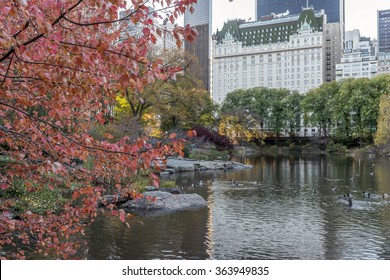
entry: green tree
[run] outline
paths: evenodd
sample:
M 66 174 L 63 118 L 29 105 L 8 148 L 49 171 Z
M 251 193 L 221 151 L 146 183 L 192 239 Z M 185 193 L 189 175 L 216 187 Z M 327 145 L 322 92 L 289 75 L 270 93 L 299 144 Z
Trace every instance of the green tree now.
M 268 126 L 275 134 L 278 139 L 284 130 L 287 130 L 287 98 L 290 92 L 285 89 L 270 89 L 270 106 L 268 120 Z
M 159 103 L 154 107 L 161 118 L 162 126 L 162 130 L 168 130 L 176 128 L 189 129 L 197 125 L 202 125 L 207 126 L 214 122 L 214 113 L 216 108 L 207 91 L 202 89 L 200 85 L 200 80 L 195 80 L 186 74 L 186 75 L 178 77 L 175 81 L 172 81 L 166 85 L 163 90 L 163 96 L 166 98 L 160 99 Z
M 339 126 L 339 131 L 342 137 L 371 138 L 376 129 L 376 125 L 379 109 L 379 99 L 382 91 L 381 89 L 381 85 L 366 78 L 361 78 L 359 79 L 348 79 L 341 82 L 340 88 L 333 100 L 334 117 Z
M 283 131 L 288 131 L 287 124 L 288 111 L 287 107 L 288 97 L 291 93 L 287 90 L 283 89 L 271 89 L 262 87 L 245 90 L 238 90 L 228 93 L 224 102 L 222 105 L 222 113 L 229 115 L 229 113 L 236 108 L 243 114 L 250 115 L 259 122 L 258 125 L 261 131 L 266 133 L 274 133 L 278 138 Z
M 190 128 L 197 124 L 207 125 L 214 121 L 213 118 L 216 108 L 209 96 L 208 92 L 202 89 L 203 88 L 201 80 L 196 77 L 196 73 L 185 71 L 185 74 L 179 74 L 172 77 L 168 77 L 164 80 L 158 80 L 145 86 L 142 91 L 128 88 L 120 92 L 117 97 L 117 104 L 115 108 L 116 116 L 120 119 L 132 116 L 145 126 L 149 126 L 151 121 L 157 118 L 161 120 L 161 128 L 164 130 L 169 130 L 173 128 Z M 185 69 L 188 65 L 183 64 L 187 61 L 194 65 L 192 69 L 198 68 L 198 64 L 196 59 L 192 57 L 185 61 L 184 57 L 189 57 L 188 53 L 185 55 L 180 51 L 164 52 L 161 58 L 167 66 L 180 69 Z
M 313 126 L 317 126 L 320 128 L 320 132 L 323 136 L 327 137 L 332 124 L 333 106 L 332 101 L 334 97 L 337 93 L 339 89 L 339 85 L 336 81 L 331 83 L 326 83 L 315 89 L 313 89 L 306 93 L 302 101 L 302 106 L 311 125 Z
M 300 130 L 301 128 L 301 124 L 303 113 L 302 105 L 303 95 L 296 91 L 294 91 L 287 96 L 286 103 L 286 116 L 287 126 L 288 132 L 290 136 L 294 136 L 296 132 Z

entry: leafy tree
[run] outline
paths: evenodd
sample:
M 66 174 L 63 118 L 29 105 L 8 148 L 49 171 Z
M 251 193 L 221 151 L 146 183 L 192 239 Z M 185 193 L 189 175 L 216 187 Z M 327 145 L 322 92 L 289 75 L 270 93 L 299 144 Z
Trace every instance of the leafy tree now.
M 378 145 L 385 145 L 390 144 L 390 95 L 386 94 L 383 94 L 380 99 L 380 108 L 379 110 L 380 112 L 378 120 L 378 128 L 375 137 L 375 144 Z
M 323 136 L 327 137 L 332 124 L 333 108 L 332 100 L 337 93 L 339 89 L 339 83 L 335 82 L 323 84 L 319 87 L 308 92 L 304 97 L 302 101 L 302 106 L 311 124 L 311 125 L 319 127 L 323 134 Z
M 278 138 L 284 130 L 287 130 L 287 121 L 286 123 L 287 111 L 286 103 L 290 92 L 284 89 L 273 89 L 261 87 L 259 88 L 254 88 L 246 90 L 237 90 L 232 92 L 227 95 L 221 109 L 223 114 L 231 115 L 232 110 L 235 108 L 242 114 L 241 118 L 244 114 L 252 116 L 252 119 L 247 117 L 247 121 L 257 120 L 261 131 L 263 131 L 262 135 L 266 132 L 273 132 Z M 245 123 L 245 118 L 239 121 L 241 124 Z M 251 127 L 248 123 L 246 127 Z M 239 126 L 229 126 L 232 128 Z
M 190 128 L 195 125 L 210 121 L 214 110 L 214 106 L 209 96 L 208 92 L 202 89 L 201 80 L 196 77 L 196 73 L 190 73 L 186 70 L 184 75 L 178 74 L 173 79 L 159 80 L 146 86 L 142 92 L 127 89 L 119 94 L 117 98 L 118 102 L 115 111 L 118 117 L 131 116 L 148 126 L 151 124 L 144 119 L 145 114 L 161 120 L 161 125 L 163 130 L 170 130 L 177 127 L 182 128 Z M 180 50 L 175 52 L 164 52 L 162 58 L 165 64 L 182 70 L 188 65 L 183 64 L 189 61 L 193 64 L 192 69 L 196 69 L 198 64 L 196 59 L 183 54 Z M 190 57 L 185 60 L 184 57 Z M 154 118 L 148 118 L 149 121 Z
M 165 102 L 161 101 L 164 105 L 159 106 L 158 112 L 161 117 L 162 125 L 162 129 L 166 131 L 176 128 L 189 129 L 194 126 L 206 124 L 208 121 L 212 121 L 212 117 L 214 110 L 213 103 L 209 96 L 208 92 L 202 89 L 200 85 L 200 80 L 195 80 L 187 74 L 180 77 L 175 81 L 170 82 L 164 90 L 165 96 L 167 97 Z
M 237 109 L 230 111 L 229 114 L 223 114 L 221 117 L 218 129 L 219 133 L 226 136 L 234 142 L 236 143 L 240 143 L 243 141 L 249 142 L 259 140 L 264 138 L 263 132 L 259 125 L 260 122 L 258 116 L 252 113 L 247 109 L 237 108 Z
M 69 0 L 65 1 L 47 0 L 32 0 L 26 1 L 3 0 L 0 9 L 0 158 L 7 163 L 0 170 L 1 203 L 0 208 L 0 250 L 7 252 L 6 258 L 24 258 L 23 247 L 28 245 L 40 252 L 65 258 L 72 257 L 78 247 L 73 237 L 78 233 L 82 233 L 86 225 L 96 217 L 98 202 L 102 195 L 111 187 L 116 192 L 127 194 L 131 191 L 131 183 L 128 179 L 154 164 L 158 168 L 160 161 L 155 160 L 181 150 L 181 141 L 173 139 L 175 135 L 152 146 L 145 137 L 131 141 L 126 136 L 117 141 L 100 141 L 87 134 L 92 122 L 104 124 L 118 92 L 126 91 L 143 92 L 146 87 L 157 80 L 171 79 L 180 69 L 167 65 L 160 59 L 153 60 L 147 55 L 161 32 L 153 23 L 151 17 L 161 17 L 158 11 L 150 12 L 147 5 L 153 6 L 158 3 L 165 9 L 161 11 L 173 23 L 196 0 L 132 0 L 127 14 L 122 18 L 118 18 L 118 10 L 126 8 L 126 0 Z M 16 208 L 18 187 L 17 180 L 28 193 L 65 190 L 71 198 L 61 204 L 60 210 L 43 208 L 45 213 L 37 212 L 29 205 L 25 208 Z M 142 33 L 136 37 L 129 35 L 125 40 L 118 42 L 119 34 L 128 22 L 143 25 Z M 172 32 L 181 46 L 180 37 L 192 41 L 197 33 L 190 26 L 182 27 L 177 26 Z M 125 213 L 111 205 L 112 212 L 125 222 Z M 74 158 L 89 164 L 75 165 Z M 151 173 L 151 180 L 157 185 L 157 178 Z M 107 133 L 106 139 L 113 138 Z M 109 178 L 109 186 L 104 178 Z
M 381 86 L 379 85 L 375 86 L 369 79 L 363 78 L 358 79 L 348 79 L 341 82 L 340 88 L 333 100 L 334 118 L 339 125 L 339 131 L 343 137 L 352 137 L 350 136 L 361 138 L 367 137 L 371 138 L 376 129 L 376 122 L 378 117 L 379 101 L 381 93 Z
M 170 95 L 165 96 L 166 92 L 167 84 L 177 78 L 175 74 L 173 77 L 165 76 L 162 79 L 156 80 L 147 84 L 146 86 L 140 89 L 136 88 L 134 89 L 130 87 L 126 88 L 118 93 L 117 99 L 118 103 L 114 110 L 119 117 L 131 115 L 138 120 L 142 120 L 143 115 L 148 112 L 150 107 L 156 107 L 155 110 L 167 102 L 165 99 L 169 100 Z M 165 51 L 160 55 L 154 57 L 164 63 L 164 65 L 172 68 L 181 69 L 185 68 L 184 61 L 183 52 L 179 50 L 175 51 Z M 163 103 L 161 99 L 164 99 Z
M 270 112 L 268 124 L 271 129 L 276 135 L 277 138 L 279 138 L 284 130 L 287 130 L 287 98 L 290 92 L 285 89 L 272 89 L 270 95 L 271 99 L 270 104 Z
M 290 136 L 294 136 L 296 132 L 300 130 L 301 128 L 301 122 L 303 114 L 302 105 L 303 95 L 296 91 L 293 92 L 287 96 L 286 105 L 286 117 L 288 132 Z

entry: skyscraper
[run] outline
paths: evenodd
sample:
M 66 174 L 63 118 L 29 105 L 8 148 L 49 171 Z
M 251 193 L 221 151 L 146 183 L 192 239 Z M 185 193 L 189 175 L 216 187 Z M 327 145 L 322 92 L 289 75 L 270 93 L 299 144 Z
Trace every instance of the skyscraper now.
M 212 0 L 198 0 L 196 4 L 193 5 L 194 9 L 194 13 L 186 12 L 184 16 L 184 24 L 187 25 L 188 24 L 193 27 L 197 30 L 199 34 L 196 39 L 192 42 L 185 42 L 185 50 L 198 58 L 200 69 L 198 69 L 199 78 L 203 81 L 204 86 L 206 90 L 210 90 L 210 65 L 211 49 L 212 19 Z M 189 67 L 189 71 L 191 71 L 191 64 Z
M 379 10 L 378 13 L 378 51 L 381 52 L 390 52 L 390 9 L 386 10 Z
M 314 10 L 319 11 L 322 9 L 324 9 L 327 15 L 327 19 L 329 23 L 336 22 L 344 23 L 344 8 L 345 0 L 256 0 L 256 17 L 258 21 L 264 16 L 271 15 L 271 13 L 279 14 L 280 13 L 284 13 L 288 10 L 290 14 L 298 14 L 302 11 L 302 7 L 313 6 Z

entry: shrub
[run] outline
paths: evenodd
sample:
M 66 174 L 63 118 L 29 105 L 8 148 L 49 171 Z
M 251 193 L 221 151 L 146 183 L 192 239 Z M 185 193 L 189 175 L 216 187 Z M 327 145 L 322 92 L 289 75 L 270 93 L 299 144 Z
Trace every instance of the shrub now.
M 211 148 L 207 149 L 193 149 L 190 154 L 189 157 L 189 158 L 197 160 L 209 160 L 224 159 L 228 159 L 229 157 L 229 151 L 225 150 L 223 151 L 219 151 L 214 148 L 215 149 L 209 149 Z
M 18 213 L 23 213 L 29 210 L 34 213 L 39 214 L 43 214 L 49 211 L 59 211 L 62 207 L 66 200 L 62 196 L 59 190 L 53 190 L 46 186 L 41 187 L 35 186 L 31 186 L 27 188 L 25 183 L 20 180 L 15 180 L 12 186 L 4 191 L 0 191 L 0 197 L 8 198 L 12 198 L 14 202 L 12 206 L 13 210 Z
M 234 148 L 229 138 L 218 133 L 210 130 L 204 127 L 198 126 L 197 126 L 192 129 L 196 131 L 196 137 L 198 138 L 202 138 L 207 141 L 213 143 L 217 149 L 218 150 L 233 150 Z
M 332 141 L 330 141 L 327 146 L 326 151 L 329 153 L 346 153 L 348 152 L 348 148 L 344 145 L 340 143 L 335 143 Z

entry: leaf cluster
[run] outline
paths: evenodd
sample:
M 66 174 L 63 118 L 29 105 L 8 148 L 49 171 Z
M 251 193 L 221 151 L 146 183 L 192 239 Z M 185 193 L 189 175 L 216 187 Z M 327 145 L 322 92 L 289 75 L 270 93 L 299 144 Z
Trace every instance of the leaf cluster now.
M 111 0 L 105 1 L 91 0 L 45 1 L 37 0 L 21 1 L 5 0 L 1 2 L 0 13 L 0 153 L 2 160 L 0 168 L 0 188 L 12 197 L 3 196 L 0 208 L 0 251 L 5 244 L 17 248 L 6 258 L 24 258 L 23 250 L 33 239 L 42 254 L 64 258 L 72 258 L 79 247 L 72 237 L 84 231 L 85 226 L 97 216 L 99 198 L 113 188 L 118 192 L 127 191 L 129 183 L 126 179 L 152 167 L 159 169 L 167 156 L 182 152 L 183 141 L 172 137 L 166 137 L 152 144 L 144 135 L 135 135 L 133 130 L 117 135 L 112 135 L 110 130 L 101 129 L 103 134 L 90 135 L 92 124 L 106 125 L 112 121 L 112 112 L 118 92 L 130 91 L 134 93 L 143 92 L 150 84 L 174 78 L 181 69 L 170 65 L 166 65 L 163 60 L 149 56 L 150 51 L 156 43 L 161 30 L 154 20 L 167 17 L 172 23 L 186 11 L 197 0 L 145 0 Z M 189 26 L 183 27 L 177 26 L 170 33 L 177 41 L 177 45 L 181 47 L 183 39 L 193 40 L 197 33 Z M 119 40 L 128 23 L 142 27 L 142 34 L 130 34 Z M 11 190 L 17 179 L 27 184 L 28 191 L 20 197 L 17 190 Z M 66 189 L 73 203 L 62 203 L 58 189 Z M 10 214 L 16 198 L 19 198 L 20 210 L 17 220 Z M 91 162 L 90 168 L 76 163 L 75 159 L 81 162 Z M 154 184 L 158 184 L 158 179 L 152 173 L 149 178 Z M 161 5 L 163 9 L 151 11 L 149 6 Z M 128 9 L 120 18 L 117 12 L 122 9 Z M 112 213 L 117 216 L 120 212 L 113 209 Z M 140 95 L 134 96 L 141 100 Z

